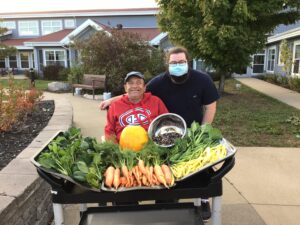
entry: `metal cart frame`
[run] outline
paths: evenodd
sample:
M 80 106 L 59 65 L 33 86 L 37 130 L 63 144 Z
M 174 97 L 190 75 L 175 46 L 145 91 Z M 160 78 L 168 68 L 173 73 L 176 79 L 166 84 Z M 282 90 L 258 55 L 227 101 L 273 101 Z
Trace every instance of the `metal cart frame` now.
M 178 182 L 175 186 L 169 189 L 141 190 L 118 192 L 98 192 L 90 190 L 82 190 L 78 191 L 78 187 L 73 183 L 64 179 L 55 177 L 50 173 L 48 173 L 41 168 L 37 168 L 38 174 L 51 185 L 52 189 L 51 191 L 53 204 L 54 216 L 55 225 L 64 225 L 63 208 L 63 204 L 80 204 L 80 211 L 83 212 L 87 210 L 86 204 L 89 203 L 124 202 L 133 201 L 158 200 L 183 199 L 187 199 L 191 198 L 195 199 L 194 206 L 200 206 L 199 202 L 196 198 L 208 198 L 212 197 L 212 225 L 221 225 L 221 207 L 222 185 L 222 177 L 234 167 L 235 160 L 234 155 L 231 157 L 226 159 L 220 168 L 218 169 L 209 168 L 201 172 L 194 175 L 183 181 Z M 174 203 L 178 205 L 183 203 Z

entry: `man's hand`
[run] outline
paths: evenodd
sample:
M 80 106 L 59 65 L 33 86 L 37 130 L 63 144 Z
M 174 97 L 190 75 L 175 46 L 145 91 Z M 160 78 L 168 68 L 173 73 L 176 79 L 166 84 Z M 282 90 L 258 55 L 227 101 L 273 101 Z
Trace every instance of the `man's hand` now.
M 106 99 L 108 100 L 101 101 L 99 106 L 100 110 L 105 110 L 109 107 L 111 103 L 111 99 Z
M 118 95 L 118 96 L 113 97 L 109 99 L 105 100 L 101 102 L 100 101 L 99 109 L 102 110 L 106 110 L 111 104 L 113 102 L 117 100 L 122 98 L 122 95 Z

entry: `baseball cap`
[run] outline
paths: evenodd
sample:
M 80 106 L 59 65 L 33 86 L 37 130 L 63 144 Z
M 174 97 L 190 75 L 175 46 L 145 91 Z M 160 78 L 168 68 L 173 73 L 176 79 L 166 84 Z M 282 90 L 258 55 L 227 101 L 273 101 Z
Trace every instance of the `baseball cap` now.
M 130 77 L 134 76 L 138 77 L 142 79 L 144 79 L 144 75 L 141 73 L 137 71 L 131 71 L 133 72 L 129 72 L 126 76 L 124 80 L 124 83 L 126 83 Z

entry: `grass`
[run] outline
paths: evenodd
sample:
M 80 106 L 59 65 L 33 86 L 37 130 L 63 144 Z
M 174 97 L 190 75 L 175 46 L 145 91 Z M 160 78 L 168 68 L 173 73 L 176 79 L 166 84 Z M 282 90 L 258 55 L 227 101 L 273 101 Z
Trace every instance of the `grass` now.
M 22 87 L 24 89 L 29 89 L 30 84 L 30 80 L 26 79 L 14 79 L 14 83 L 19 87 Z M 45 91 L 43 90 L 47 90 L 48 84 L 49 83 L 53 81 L 43 80 L 35 80 L 35 87 L 40 90 Z M 8 80 L 6 79 L 2 79 L 1 78 L 0 83 L 4 88 L 8 87 Z
M 295 136 L 300 133 L 300 126 L 294 125 L 286 121 L 292 116 L 300 117 L 300 111 L 292 107 L 273 99 L 243 85 L 241 89 L 237 90 L 234 85 L 239 82 L 238 81 L 231 79 L 226 81 L 225 88 L 225 92 L 219 101 L 216 117 L 213 126 L 218 128 L 221 130 L 224 137 L 236 146 L 262 146 L 285 147 L 300 147 L 300 140 Z

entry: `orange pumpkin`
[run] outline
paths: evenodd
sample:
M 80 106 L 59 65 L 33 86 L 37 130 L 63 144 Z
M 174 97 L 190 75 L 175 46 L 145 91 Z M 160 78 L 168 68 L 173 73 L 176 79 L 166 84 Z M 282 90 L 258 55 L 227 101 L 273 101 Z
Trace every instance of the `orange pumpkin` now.
M 120 138 L 119 144 L 122 149 L 127 149 L 135 151 L 140 151 L 143 147 L 148 141 L 148 134 L 146 130 L 143 127 L 139 126 L 128 126 L 124 128 L 121 133 Z

